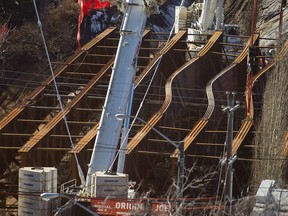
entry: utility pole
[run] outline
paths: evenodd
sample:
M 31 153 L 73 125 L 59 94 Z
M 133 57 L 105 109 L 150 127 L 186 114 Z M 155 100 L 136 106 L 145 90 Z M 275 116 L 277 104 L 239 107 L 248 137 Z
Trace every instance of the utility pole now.
M 226 92 L 227 96 L 227 106 L 222 109 L 223 112 L 227 112 L 228 117 L 227 120 L 227 124 L 226 143 L 227 155 L 226 161 L 227 165 L 227 169 L 226 190 L 226 197 L 228 198 L 229 208 L 229 215 L 231 215 L 232 209 L 233 188 L 233 164 L 237 159 L 237 155 L 233 156 L 232 153 L 233 132 L 234 116 L 234 111 L 239 108 L 239 101 L 236 101 L 236 106 L 235 103 L 235 97 L 236 93 L 232 91 L 232 98 L 230 92 Z

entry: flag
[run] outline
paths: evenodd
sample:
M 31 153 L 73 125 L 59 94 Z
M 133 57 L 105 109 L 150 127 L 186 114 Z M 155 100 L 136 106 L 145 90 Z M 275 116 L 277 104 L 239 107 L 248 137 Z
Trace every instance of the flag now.
M 107 1 L 91 0 L 86 0 L 88 1 L 82 0 L 78 0 L 78 4 L 80 5 L 80 13 L 78 19 L 77 39 L 77 49 L 80 49 L 81 45 L 80 43 L 81 35 L 80 29 L 82 21 L 83 21 L 84 15 L 90 16 L 90 11 L 94 9 L 101 9 L 105 8 L 110 7 L 111 3 Z

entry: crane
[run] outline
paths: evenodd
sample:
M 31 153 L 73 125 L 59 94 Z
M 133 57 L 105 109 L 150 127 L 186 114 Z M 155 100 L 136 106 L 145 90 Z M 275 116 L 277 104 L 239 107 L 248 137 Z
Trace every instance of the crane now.
M 192 42 L 203 41 L 207 41 L 208 39 L 207 35 L 213 34 L 214 31 L 223 29 L 227 36 L 224 36 L 224 41 L 228 43 L 241 43 L 241 40 L 234 35 L 240 35 L 239 26 L 234 24 L 224 24 L 224 20 L 223 9 L 224 0 L 202 0 L 193 2 L 188 8 L 182 6 L 181 8 L 177 6 L 175 10 L 179 12 L 175 14 L 175 24 L 176 22 L 175 32 L 177 33 L 181 27 L 187 27 L 186 24 L 191 23 L 188 27 L 188 35 L 187 40 Z M 199 50 L 202 46 L 198 47 L 193 44 L 189 44 L 188 47 L 192 50 Z
M 188 40 L 192 41 L 203 40 L 207 40 L 207 36 L 200 36 L 200 34 L 209 34 L 215 31 L 215 29 L 221 29 L 223 25 L 223 0 L 205 0 L 202 2 L 198 3 L 194 2 L 191 8 L 193 9 L 189 12 L 192 14 L 191 26 L 188 29 L 188 34 L 192 34 L 188 36 Z M 216 19 L 216 24 L 215 22 Z
M 88 171 L 86 181 L 86 192 L 91 193 L 92 189 L 91 179 L 93 174 L 98 171 L 105 171 L 109 170 L 117 151 L 117 147 L 123 123 L 114 116 L 117 114 L 127 113 L 127 109 L 129 105 L 129 100 L 132 93 L 133 86 L 137 65 L 137 59 L 147 18 L 151 14 L 158 13 L 158 5 L 162 4 L 164 1 L 144 0 L 123 0 L 116 2 L 117 6 L 122 9 L 124 14 L 122 24 L 120 28 L 120 38 L 115 58 L 115 62 L 112 68 L 112 73 L 102 112 L 90 162 L 88 166 Z
M 158 6 L 165 2 L 162 0 L 125 0 L 114 2 L 111 0 L 112 4 L 116 4 L 124 13 L 122 24 L 120 28 L 120 38 L 115 58 L 115 62 L 112 68 L 112 73 L 105 100 L 94 145 L 86 179 L 85 190 L 88 194 L 92 194 L 97 186 L 93 179 L 97 171 L 105 172 L 110 170 L 116 155 L 122 127 L 123 127 L 123 121 L 116 118 L 117 114 L 125 114 L 130 115 L 129 112 L 133 95 L 133 86 L 137 65 L 137 59 L 147 18 L 151 14 L 159 13 Z M 223 21 L 222 14 L 223 0 L 214 1 L 212 0 L 204 0 L 202 4 L 201 15 L 196 23 L 193 23 L 192 31 L 197 32 L 199 34 L 215 30 L 214 26 L 215 15 L 219 29 Z M 119 166 L 122 168 L 117 170 L 118 173 L 123 173 L 123 166 Z

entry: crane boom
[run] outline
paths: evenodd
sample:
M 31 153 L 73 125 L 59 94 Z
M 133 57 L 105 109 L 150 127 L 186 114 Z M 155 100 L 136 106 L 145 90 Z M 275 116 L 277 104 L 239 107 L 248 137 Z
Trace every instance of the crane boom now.
M 216 11 L 218 1 L 214 0 L 204 0 L 204 3 L 203 10 L 200 17 L 199 21 L 201 28 L 202 31 L 205 31 L 212 27 L 213 21 L 214 21 L 215 13 L 215 9 Z
M 122 126 L 122 122 L 116 119 L 115 115 L 119 113 L 126 113 L 127 105 L 128 104 L 136 71 L 137 59 L 147 18 L 147 11 L 143 0 L 126 0 L 125 10 L 121 28 L 120 31 L 120 38 L 110 81 L 100 120 L 98 131 L 93 149 L 86 180 L 86 188 L 88 192 L 90 187 L 92 174 L 98 171 L 106 171 L 110 168 L 116 153 Z

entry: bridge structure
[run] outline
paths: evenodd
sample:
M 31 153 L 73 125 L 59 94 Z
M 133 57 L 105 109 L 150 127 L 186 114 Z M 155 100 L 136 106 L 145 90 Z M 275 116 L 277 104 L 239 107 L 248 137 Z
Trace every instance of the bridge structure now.
M 185 147 L 185 164 L 188 169 L 193 167 L 193 174 L 191 178 L 200 178 L 213 166 L 217 167 L 220 158 L 225 154 L 223 150 L 226 134 L 227 119 L 220 106 L 225 105 L 226 91 L 236 91 L 236 99 L 240 101 L 240 109 L 235 113 L 234 128 L 233 154 L 238 153 L 239 173 L 246 173 L 253 160 L 252 155 L 253 122 L 261 111 L 261 96 L 247 101 L 247 59 L 251 36 L 240 36 L 243 44 L 229 44 L 222 41 L 226 35 L 221 31 L 216 31 L 207 42 L 193 41 L 194 45 L 202 47 L 199 51 L 189 49 L 191 41 L 187 41 L 187 32 L 184 28 L 167 40 L 169 33 L 155 33 L 148 29 L 144 33 L 139 55 L 131 115 L 137 114 L 140 105 L 139 117 L 148 122 L 149 126 L 137 121 L 129 132 L 126 154 L 125 171 L 133 181 L 142 182 L 143 189 L 149 189 L 152 185 L 159 193 L 163 193 L 171 183 L 171 178 L 175 177 L 177 151 L 150 128 L 152 125 L 176 143 L 183 140 Z M 99 123 L 119 39 L 119 33 L 116 28 L 110 27 L 101 33 L 64 62 L 53 62 L 54 74 L 59 94 L 56 93 L 52 75 L 43 74 L 37 79 L 22 82 L 17 79 L 5 90 L 1 97 L 0 136 L 0 156 L 1 160 L 0 175 L 1 188 L 17 191 L 17 175 L 19 167 L 32 166 L 53 166 L 58 169 L 59 184 L 78 177 L 74 152 L 77 156 L 84 173 L 86 173 Z M 254 46 L 258 48 L 259 72 L 253 75 L 253 83 L 262 77 L 253 90 L 260 96 L 263 92 L 265 80 L 262 75 L 272 70 L 278 57 L 263 55 L 264 51 L 275 47 L 259 46 L 259 41 L 268 39 L 253 34 Z M 239 177 L 239 192 L 246 183 L 244 178 Z M 206 188 L 205 194 L 216 189 L 212 186 Z M 152 78 L 152 84 L 143 101 L 148 85 Z M 266 65 L 260 65 L 260 60 L 269 59 Z M 204 181 L 196 183 L 195 188 L 200 188 Z M 253 109 L 255 100 L 259 109 Z M 59 99 L 64 106 L 62 110 L 59 104 Z M 249 112 L 247 112 L 247 103 L 251 103 L 249 107 Z M 284 47 L 287 51 L 287 42 Z M 68 131 L 65 122 L 69 127 Z

